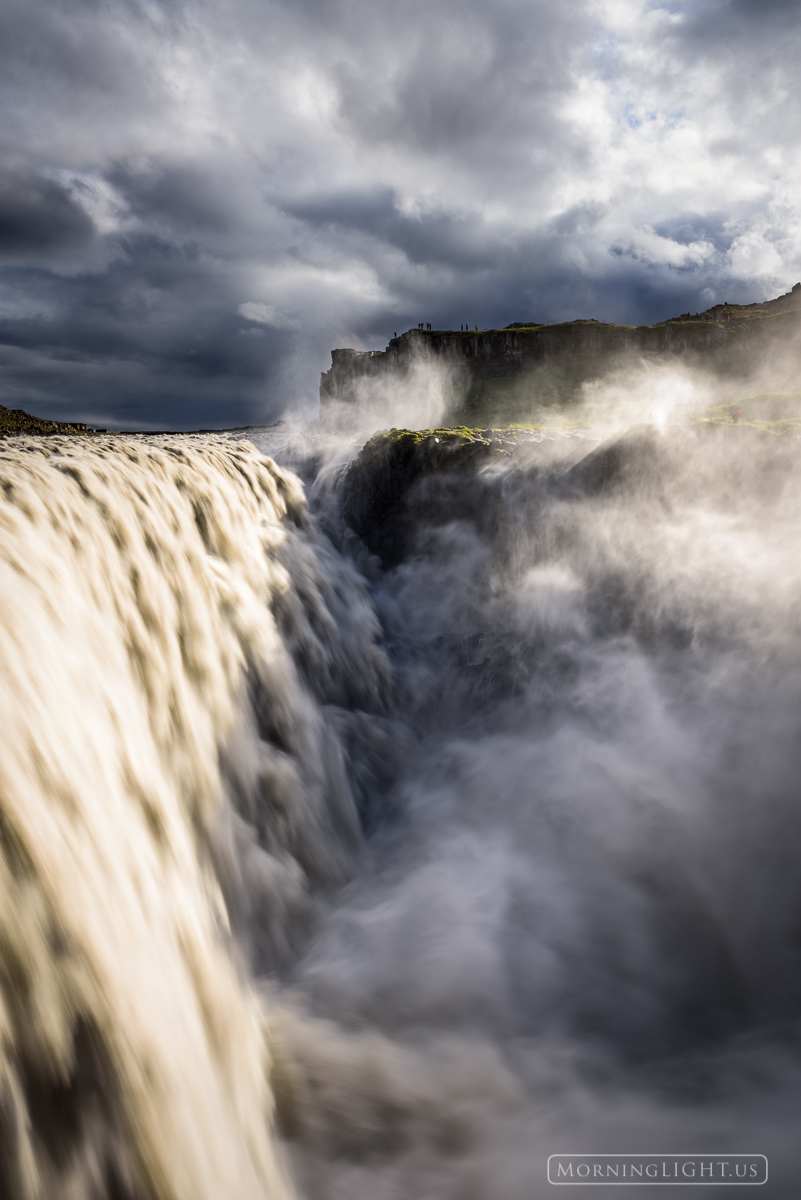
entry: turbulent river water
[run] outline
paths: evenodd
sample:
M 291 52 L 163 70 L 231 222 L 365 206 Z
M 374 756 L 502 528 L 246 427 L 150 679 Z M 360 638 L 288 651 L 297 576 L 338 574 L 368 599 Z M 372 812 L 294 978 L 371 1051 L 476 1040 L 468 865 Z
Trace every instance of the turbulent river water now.
M 404 497 L 402 545 L 385 563 L 349 527 L 342 501 L 346 462 L 278 445 L 269 435 L 10 439 L 0 447 L 0 1190 L 9 1200 L 278 1200 L 515 1200 L 549 1195 L 545 1164 L 553 1152 L 764 1153 L 770 1158 L 769 1196 L 797 1195 L 801 961 L 801 638 L 801 442 L 737 429 L 636 434 L 608 452 L 573 437 L 526 441 L 470 470 L 430 471 Z

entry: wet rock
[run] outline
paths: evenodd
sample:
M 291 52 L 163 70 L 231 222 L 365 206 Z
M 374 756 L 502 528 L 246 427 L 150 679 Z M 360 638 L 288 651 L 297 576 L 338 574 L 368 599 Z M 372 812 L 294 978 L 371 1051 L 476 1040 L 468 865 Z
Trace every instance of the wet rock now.
M 343 517 L 370 549 L 388 565 L 393 565 L 403 557 L 409 531 L 406 516 L 408 499 L 415 485 L 432 476 L 453 473 L 474 474 L 491 462 L 511 455 L 521 440 L 530 440 L 530 435 L 513 430 L 491 429 L 478 430 L 459 427 L 433 430 L 389 430 L 376 435 L 368 441 L 348 470 L 342 488 Z

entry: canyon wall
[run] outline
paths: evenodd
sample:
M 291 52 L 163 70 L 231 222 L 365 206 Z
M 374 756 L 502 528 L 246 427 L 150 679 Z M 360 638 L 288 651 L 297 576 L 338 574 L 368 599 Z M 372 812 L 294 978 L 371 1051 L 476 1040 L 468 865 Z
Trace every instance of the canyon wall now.
M 603 323 L 592 319 L 552 325 L 517 323 L 505 328 L 476 331 L 410 330 L 391 340 L 385 351 L 332 350 L 332 367 L 321 376 L 320 398 L 323 411 L 334 402 L 355 402 L 384 383 L 402 381 L 421 360 L 446 368 L 451 394 L 453 416 L 463 420 L 524 420 L 533 407 L 572 404 L 580 398 L 583 385 L 639 360 L 678 360 L 706 370 L 727 383 L 752 379 L 769 364 L 774 384 L 787 383 L 788 372 L 796 378 L 798 354 L 794 351 L 786 361 L 775 362 L 777 349 L 797 351 L 801 330 L 801 284 L 796 284 L 790 292 L 772 301 L 747 305 L 720 304 L 702 313 L 682 315 L 651 326 L 628 326 Z

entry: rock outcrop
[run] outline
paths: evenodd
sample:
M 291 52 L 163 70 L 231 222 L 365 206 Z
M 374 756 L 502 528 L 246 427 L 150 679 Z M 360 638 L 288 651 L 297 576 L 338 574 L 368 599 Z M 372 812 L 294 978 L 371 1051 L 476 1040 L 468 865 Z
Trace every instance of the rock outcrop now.
M 40 419 L 20 409 L 10 409 L 0 406 L 0 437 L 27 435 L 65 435 L 101 433 L 106 431 L 90 429 L 85 423 L 69 423 Z
M 475 478 L 481 468 L 513 455 L 519 443 L 528 439 L 528 435 L 513 430 L 491 429 L 444 428 L 428 430 L 393 429 L 373 436 L 350 465 L 343 481 L 342 494 L 343 517 L 369 549 L 389 565 L 399 562 L 408 549 L 410 538 L 419 522 L 409 499 L 429 479 L 445 480 L 451 475 L 470 476 L 468 492 L 476 498 Z M 423 505 L 430 519 L 433 499 L 430 494 L 423 498 Z M 459 510 L 465 512 L 464 496 Z
M 577 399 L 585 382 L 601 378 L 633 359 L 682 359 L 689 364 L 705 367 L 724 377 L 747 376 L 780 345 L 801 338 L 801 283 L 789 292 L 773 301 L 746 305 L 720 304 L 702 313 L 682 315 L 651 326 L 627 326 L 603 323 L 592 319 L 552 325 L 516 323 L 505 328 L 476 331 L 410 330 L 390 341 L 385 351 L 332 350 L 332 367 L 321 376 L 320 398 L 323 411 L 333 401 L 347 402 L 356 398 L 370 381 L 402 380 L 422 358 L 448 368 L 454 396 L 456 417 L 468 423 L 521 419 L 531 404 L 560 405 Z

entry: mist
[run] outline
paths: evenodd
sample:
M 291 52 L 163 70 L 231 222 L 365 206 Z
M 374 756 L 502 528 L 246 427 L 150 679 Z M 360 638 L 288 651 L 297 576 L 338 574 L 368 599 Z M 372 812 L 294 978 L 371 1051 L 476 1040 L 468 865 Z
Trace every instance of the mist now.
M 796 839 L 799 834 L 797 713 L 801 686 L 798 615 L 799 439 L 698 416 L 721 397 L 721 380 L 670 364 L 637 363 L 592 389 L 565 429 L 520 434 L 516 448 L 477 470 L 430 471 L 411 482 L 396 516 L 398 556 L 387 566 L 349 534 L 337 510 L 337 485 L 312 488 L 328 531 L 366 571 L 394 677 L 392 716 L 404 745 L 401 768 L 369 827 L 370 863 L 319 925 L 287 980 L 280 1004 L 291 1008 L 279 1038 L 287 1132 L 301 1185 L 308 1195 L 545 1195 L 545 1159 L 559 1149 L 650 1151 L 656 1146 L 769 1153 L 772 1195 L 789 1195 L 796 1157 L 792 1133 L 799 1097 Z

